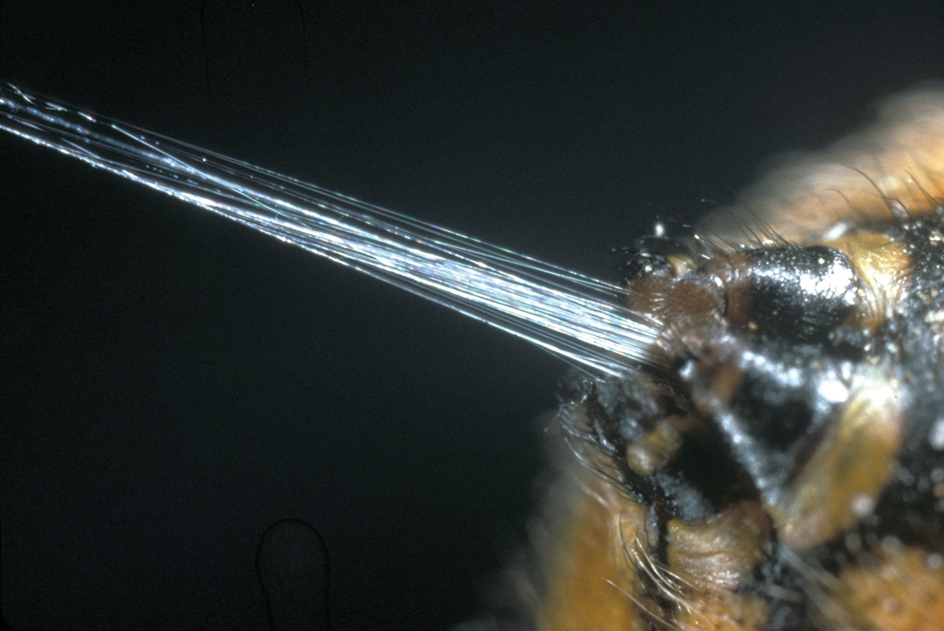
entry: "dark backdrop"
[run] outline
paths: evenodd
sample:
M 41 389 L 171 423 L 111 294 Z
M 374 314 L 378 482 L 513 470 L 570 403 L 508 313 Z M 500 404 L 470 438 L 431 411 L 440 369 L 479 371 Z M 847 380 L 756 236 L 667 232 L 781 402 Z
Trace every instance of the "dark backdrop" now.
M 490 576 L 524 539 L 534 477 L 541 467 L 541 414 L 553 408 L 562 363 L 506 335 L 226 222 L 13 138 L 0 137 L 0 394 L 3 616 L 10 625 L 47 628 L 265 628 L 264 608 L 252 566 L 256 542 L 267 525 L 284 517 L 300 517 L 325 536 L 333 560 L 332 606 L 336 629 L 439 629 L 477 614 Z M 646 232 L 658 215 L 691 220 L 753 179 L 769 157 L 787 150 L 820 146 L 862 123 L 875 99 L 944 73 L 944 8 L 939 0 L 877 10 L 862 3 L 693 8 L 673 3 L 585 3 L 266 0 L 80 3 L 5 0 L 0 6 L 0 79 L 592 274 L 609 274 L 611 252 Z

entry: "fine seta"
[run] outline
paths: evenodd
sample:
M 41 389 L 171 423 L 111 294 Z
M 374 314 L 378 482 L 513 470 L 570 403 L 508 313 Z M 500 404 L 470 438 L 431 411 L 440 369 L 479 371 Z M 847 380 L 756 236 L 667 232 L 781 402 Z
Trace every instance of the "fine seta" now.
M 423 297 L 526 340 L 580 368 L 614 376 L 636 368 L 659 369 L 659 362 L 646 351 L 658 335 L 660 323 L 620 305 L 620 286 L 567 270 L 450 230 L 173 139 L 30 93 L 6 82 L 0 86 L 0 129 L 222 216 Z

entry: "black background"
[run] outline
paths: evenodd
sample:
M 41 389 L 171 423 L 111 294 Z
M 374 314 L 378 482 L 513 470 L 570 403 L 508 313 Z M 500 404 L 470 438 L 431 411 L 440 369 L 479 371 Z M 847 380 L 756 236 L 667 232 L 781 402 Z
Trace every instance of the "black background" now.
M 0 274 L 2 586 L 4 621 L 19 627 L 262 629 L 266 624 L 253 564 L 256 541 L 268 524 L 289 516 L 307 520 L 326 537 L 332 559 L 332 612 L 336 629 L 436 629 L 478 614 L 489 579 L 523 540 L 548 412 L 565 365 L 520 341 L 371 280 L 15 138 L 0 139 Z M 877 98 L 944 74 L 944 5 L 938 0 L 884 8 L 858 3 L 697 8 L 679 3 L 588 3 L 259 0 L 74 3 L 5 0 L 0 6 L 0 79 L 585 272 L 606 276 L 614 262 L 610 252 L 648 231 L 657 215 L 692 220 L 751 181 L 778 152 L 822 146 L 864 122 Z

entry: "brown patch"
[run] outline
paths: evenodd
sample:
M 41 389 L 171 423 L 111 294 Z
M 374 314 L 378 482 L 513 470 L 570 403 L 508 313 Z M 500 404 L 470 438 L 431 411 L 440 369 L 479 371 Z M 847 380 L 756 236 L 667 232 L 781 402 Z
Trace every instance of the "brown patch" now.
M 682 441 L 682 437 L 675 425 L 683 425 L 683 420 L 676 416 L 662 419 L 656 424 L 655 428 L 639 440 L 627 445 L 625 456 L 627 464 L 632 470 L 641 475 L 650 475 L 663 466 L 675 455 Z
M 828 609 L 824 614 L 830 627 L 879 630 L 937 631 L 944 626 L 944 573 L 940 556 L 915 547 L 888 553 L 880 551 L 875 555 L 863 559 L 855 566 L 842 571 L 837 578 L 836 587 L 830 598 Z
M 757 596 L 727 592 L 711 592 L 703 595 L 697 600 L 691 602 L 679 613 L 676 629 L 684 631 L 761 631 L 767 628 L 768 608 L 767 602 Z
M 797 550 L 806 550 L 823 543 L 851 527 L 870 513 L 879 495 L 894 473 L 901 444 L 902 420 L 902 402 L 896 389 L 881 373 L 862 380 L 839 420 L 833 424 L 789 491 L 786 499 L 768 508 L 777 528 L 780 542 Z
M 708 518 L 703 524 L 687 525 L 675 519 L 668 522 L 668 547 L 667 554 L 670 570 L 680 580 L 697 591 L 710 592 L 725 590 L 735 590 L 751 573 L 763 553 L 763 547 L 771 531 L 770 519 L 756 501 L 743 501 L 726 509 L 723 513 Z
M 642 631 L 651 629 L 642 612 L 658 607 L 645 596 L 632 556 L 633 546 L 646 539 L 642 530 L 646 520 L 646 510 L 617 493 L 610 482 L 599 476 L 589 474 L 580 497 L 574 497 L 574 520 L 559 537 L 549 564 L 547 592 L 536 616 L 539 628 L 549 630 L 572 629 L 595 629 L 599 631 Z

